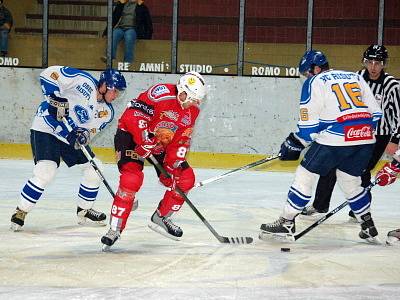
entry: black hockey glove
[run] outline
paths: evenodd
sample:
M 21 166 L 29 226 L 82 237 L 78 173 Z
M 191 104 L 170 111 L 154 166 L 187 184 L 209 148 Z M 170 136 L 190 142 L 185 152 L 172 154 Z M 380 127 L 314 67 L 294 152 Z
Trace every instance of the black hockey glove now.
M 81 146 L 87 146 L 90 140 L 90 133 L 87 129 L 80 127 L 76 127 L 70 132 L 66 138 L 70 145 L 74 147 L 76 149 L 80 149 Z
M 301 151 L 306 147 L 298 140 L 298 138 L 293 134 L 295 133 L 290 133 L 286 140 L 281 144 L 281 148 L 279 154 L 279 159 L 285 161 L 294 161 L 299 159 Z
M 69 106 L 68 99 L 56 96 L 57 95 L 52 94 L 48 96 L 49 104 L 48 110 L 49 114 L 59 121 L 62 121 L 63 117 L 68 117 L 69 115 Z

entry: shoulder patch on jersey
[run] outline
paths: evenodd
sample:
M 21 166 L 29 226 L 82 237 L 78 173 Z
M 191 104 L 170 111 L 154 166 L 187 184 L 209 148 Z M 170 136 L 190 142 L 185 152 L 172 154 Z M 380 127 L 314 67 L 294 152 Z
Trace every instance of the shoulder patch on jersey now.
M 169 94 L 170 92 L 170 90 L 166 87 L 168 86 L 163 85 L 159 85 L 157 86 L 151 90 L 151 97 L 152 95 L 155 99 L 156 98 L 160 96 L 165 94 Z
M 50 76 L 51 79 L 52 77 L 52 79 L 57 81 L 59 77 L 59 74 L 56 72 L 52 72 Z
M 80 123 L 86 123 L 89 119 L 89 114 L 87 110 L 83 107 L 79 105 L 75 105 L 77 106 L 74 106 L 74 111 Z

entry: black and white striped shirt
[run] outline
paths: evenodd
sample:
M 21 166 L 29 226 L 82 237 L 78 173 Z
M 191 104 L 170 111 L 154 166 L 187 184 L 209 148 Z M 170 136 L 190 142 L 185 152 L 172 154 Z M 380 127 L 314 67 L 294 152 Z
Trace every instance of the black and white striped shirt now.
M 366 69 L 362 69 L 356 73 L 361 74 L 370 87 L 383 112 L 383 115 L 377 127 L 377 135 L 392 135 L 391 142 L 398 144 L 400 137 L 400 84 L 393 76 L 383 72 L 377 80 L 371 80 Z

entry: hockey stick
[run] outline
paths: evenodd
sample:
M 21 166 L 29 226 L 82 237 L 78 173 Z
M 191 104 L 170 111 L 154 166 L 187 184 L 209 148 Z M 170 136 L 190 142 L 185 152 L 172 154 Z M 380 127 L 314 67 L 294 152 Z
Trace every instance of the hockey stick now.
M 203 216 L 189 199 L 183 191 L 177 186 L 176 185 L 175 190 L 179 195 L 183 197 L 185 201 L 189 206 L 206 226 L 211 232 L 218 240 L 218 241 L 222 243 L 243 244 L 249 244 L 253 242 L 253 238 L 251 237 L 225 237 L 218 234 L 215 230 Z M 170 174 L 164 169 L 153 155 L 148 156 L 155 166 L 162 174 L 168 178 L 171 178 Z
M 83 153 L 88 160 L 91 165 L 105 186 L 112 196 L 114 199 L 115 195 L 115 194 L 113 190 L 109 184 L 108 183 L 103 174 L 99 168 L 94 160 L 94 159 L 90 154 L 87 147 L 89 146 L 82 146 L 81 144 L 80 148 Z M 70 133 L 72 131 L 72 127 L 68 124 L 68 122 L 64 116 L 63 118 L 63 122 L 64 124 L 67 128 Z
M 279 155 L 273 155 L 275 156 L 267 157 L 262 159 L 246 165 L 232 170 L 220 175 L 204 180 L 195 184 L 194 188 L 201 187 L 212 182 L 217 181 L 223 178 L 231 175 L 235 173 L 240 171 L 249 169 L 265 163 L 276 159 L 279 158 Z
M 297 240 L 319 225 L 335 214 L 346 206 L 347 206 L 348 203 L 349 202 L 345 201 L 337 207 L 324 216 L 308 227 L 299 233 L 290 237 L 293 242 Z M 372 187 L 376 185 L 379 181 L 379 179 L 378 179 L 370 183 L 370 185 L 365 190 L 370 191 Z

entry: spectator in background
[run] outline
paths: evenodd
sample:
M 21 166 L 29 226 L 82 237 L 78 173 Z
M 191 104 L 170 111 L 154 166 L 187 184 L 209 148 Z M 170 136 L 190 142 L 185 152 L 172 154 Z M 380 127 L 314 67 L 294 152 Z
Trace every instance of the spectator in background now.
M 3 4 L 3 0 L 0 0 L 0 56 L 6 56 L 8 53 L 8 35 L 12 27 L 13 23 L 13 19 L 11 13 Z
M 112 37 L 112 59 L 116 59 L 117 48 L 119 43 L 122 39 L 125 41 L 124 50 L 124 62 L 132 63 L 134 59 L 134 51 L 136 39 L 151 39 L 152 37 L 153 29 L 152 22 L 149 10 L 144 3 L 144 0 L 118 0 L 116 6 L 114 7 L 112 19 L 113 32 Z M 107 34 L 107 26 L 102 34 L 104 38 Z M 100 58 L 104 63 L 108 59 L 104 56 Z

